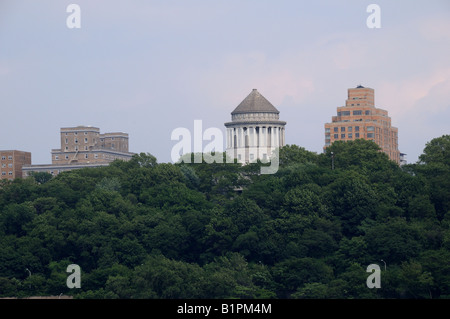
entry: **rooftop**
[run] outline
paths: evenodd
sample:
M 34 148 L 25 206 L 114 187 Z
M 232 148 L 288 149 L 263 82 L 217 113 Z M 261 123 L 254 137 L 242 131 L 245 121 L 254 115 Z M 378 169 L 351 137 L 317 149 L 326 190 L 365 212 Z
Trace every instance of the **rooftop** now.
M 279 113 L 279 111 L 263 96 L 256 90 L 258 89 L 253 89 L 251 93 L 239 104 L 231 114 L 248 113 Z

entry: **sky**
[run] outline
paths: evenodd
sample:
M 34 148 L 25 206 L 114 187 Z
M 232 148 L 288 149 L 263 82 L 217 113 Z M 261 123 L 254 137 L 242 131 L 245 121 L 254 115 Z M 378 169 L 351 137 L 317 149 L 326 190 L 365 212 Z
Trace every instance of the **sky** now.
M 319 154 L 324 146 L 324 123 L 330 122 L 338 107 L 345 104 L 348 89 L 361 85 L 375 89 L 375 106 L 387 110 L 399 132 L 399 150 L 407 155 L 408 163 L 416 162 L 427 142 L 450 132 L 450 1 L 446 0 L 327 0 L 309 1 L 287 0 L 45 0 L 0 0 L 0 150 L 14 149 L 32 152 L 32 164 L 51 164 L 51 149 L 60 148 L 60 128 L 91 124 L 103 132 L 125 132 L 129 134 L 130 152 L 149 153 L 157 157 L 158 162 L 172 162 L 171 150 L 179 142 L 171 139 L 172 131 L 182 127 L 194 132 L 194 120 L 201 120 L 203 129 L 218 128 L 225 134 L 224 122 L 230 122 L 233 109 L 255 88 L 280 111 L 280 120 L 286 121 L 286 143 L 298 145 Z M 371 3 L 380 7 L 380 28 L 369 28 L 366 21 L 372 13 L 366 10 Z M 68 28 L 67 19 L 73 12 L 66 9 L 72 3 L 80 7 L 80 28 Z

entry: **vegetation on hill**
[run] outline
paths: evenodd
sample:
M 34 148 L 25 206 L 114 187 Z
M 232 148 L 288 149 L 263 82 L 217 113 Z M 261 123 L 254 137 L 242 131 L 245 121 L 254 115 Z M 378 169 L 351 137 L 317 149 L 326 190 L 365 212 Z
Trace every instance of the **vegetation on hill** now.
M 335 142 L 322 154 L 313 153 L 295 145 L 288 145 L 280 150 L 280 169 L 273 175 L 259 175 L 259 164 L 178 164 L 160 163 L 150 154 L 135 155 L 130 162 L 116 161 L 107 167 L 81 169 L 62 173 L 54 178 L 41 173 L 29 178 L 2 182 L 0 186 L 0 297 L 72 294 L 76 298 L 450 298 L 450 135 L 445 135 L 428 142 L 418 163 L 398 167 L 371 141 Z M 379 264 L 381 269 L 381 288 L 369 289 L 366 284 L 368 264 Z M 81 267 L 81 288 L 68 289 L 66 267 L 74 263 Z M 331 152 L 334 152 L 334 170 L 331 165 Z

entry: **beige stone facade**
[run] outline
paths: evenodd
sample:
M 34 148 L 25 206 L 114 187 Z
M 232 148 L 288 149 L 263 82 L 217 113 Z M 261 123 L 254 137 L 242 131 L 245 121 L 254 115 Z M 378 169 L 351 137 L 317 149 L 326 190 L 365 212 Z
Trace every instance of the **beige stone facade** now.
M 391 160 L 400 163 L 400 153 L 398 147 L 398 128 L 391 126 L 391 120 L 386 110 L 375 107 L 374 90 L 371 88 L 366 88 L 362 86 L 357 87 L 348 89 L 348 98 L 346 101 L 345 106 L 337 107 L 337 116 L 332 116 L 332 123 L 325 123 L 325 143 L 324 150 L 335 141 L 346 141 L 355 140 L 360 138 L 368 140 L 372 140 L 379 145 L 383 152 L 387 154 Z
M 23 176 L 29 176 L 33 171 L 46 172 L 56 175 L 64 171 L 88 167 L 97 167 L 106 166 L 111 162 L 117 159 L 126 161 L 131 159 L 134 153 L 129 152 L 129 137 L 127 133 L 118 132 L 108 133 L 100 133 L 100 128 L 89 126 L 78 126 L 76 127 L 66 127 L 60 129 L 60 139 L 61 147 L 58 149 L 52 149 L 51 153 L 52 159 L 52 164 L 36 165 L 27 165 L 23 167 Z
M 14 150 L 0 150 L 0 179 L 7 180 L 12 180 L 16 178 L 22 178 L 22 167 L 25 165 L 31 165 L 31 153 L 29 152 Z
M 52 149 L 52 164 L 56 165 L 69 164 L 90 164 L 110 162 L 116 159 L 129 160 L 133 154 L 128 151 L 128 134 L 120 132 L 112 133 L 107 133 L 101 134 L 99 128 L 88 126 L 80 126 L 76 127 L 61 128 L 60 133 L 61 146 L 60 149 Z

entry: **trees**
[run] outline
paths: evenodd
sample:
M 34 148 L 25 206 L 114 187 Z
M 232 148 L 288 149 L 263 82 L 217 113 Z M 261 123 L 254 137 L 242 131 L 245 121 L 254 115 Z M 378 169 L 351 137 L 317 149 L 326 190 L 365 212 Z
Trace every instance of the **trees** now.
M 331 170 L 329 153 L 315 154 L 293 144 L 280 150 L 280 169 L 273 175 L 259 175 L 259 163 L 244 166 L 226 163 L 207 163 L 181 164 L 158 163 L 152 154 L 138 154 L 130 162 L 116 161 L 107 167 L 69 171 L 40 183 L 34 178 L 0 183 L 0 295 L 25 297 L 31 294 L 71 294 L 78 298 L 444 298 L 450 296 L 450 218 L 448 195 L 450 175 L 446 156 L 448 136 L 427 143 L 420 163 L 399 167 L 385 156 L 374 143 L 363 141 L 333 144 L 329 150 L 335 152 L 335 168 Z M 369 289 L 366 285 L 368 264 L 379 263 L 382 258 L 387 264 L 387 269 L 382 268 L 382 289 Z M 69 290 L 65 284 L 67 266 L 74 263 L 82 268 L 82 290 Z
M 419 157 L 419 163 L 424 164 L 442 164 L 450 167 L 450 135 L 444 135 L 433 139 L 427 143 L 422 153 Z
M 413 172 L 424 178 L 432 204 L 434 205 L 438 219 L 442 219 L 447 212 L 450 211 L 450 179 L 447 177 L 450 176 L 450 135 L 444 135 L 441 137 L 432 139 L 431 141 L 427 143 L 422 155 L 420 155 L 418 164 L 412 167 Z

